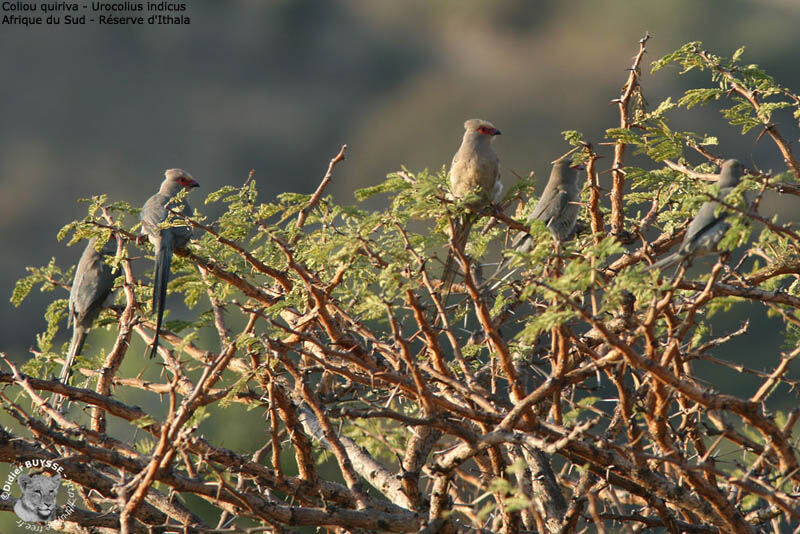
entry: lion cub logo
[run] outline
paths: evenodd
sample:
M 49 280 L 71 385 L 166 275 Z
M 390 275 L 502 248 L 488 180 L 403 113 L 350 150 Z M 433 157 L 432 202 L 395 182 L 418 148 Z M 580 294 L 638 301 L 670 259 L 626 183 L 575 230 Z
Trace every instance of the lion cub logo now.
M 61 480 L 60 474 L 51 477 L 37 474 L 32 476 L 23 474 L 18 477 L 18 483 L 22 491 L 22 498 L 17 501 L 14 507 L 14 511 L 21 520 L 28 522 L 43 522 L 55 520 L 56 508 L 56 499 Z

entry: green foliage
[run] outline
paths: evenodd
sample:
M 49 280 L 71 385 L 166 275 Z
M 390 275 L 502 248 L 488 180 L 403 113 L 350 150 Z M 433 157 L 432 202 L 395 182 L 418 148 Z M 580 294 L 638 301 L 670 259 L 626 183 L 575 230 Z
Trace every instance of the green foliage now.
M 189 420 L 187 422 L 187 427 L 192 428 L 197 428 L 205 420 L 211 416 L 210 412 L 206 406 L 201 406 L 196 409 Z
M 679 106 L 689 109 L 698 105 L 705 105 L 723 98 L 729 98 L 733 104 L 721 110 L 721 114 L 733 125 L 742 126 L 742 135 L 759 126 L 763 127 L 771 124 L 773 112 L 783 109 L 793 109 L 794 116 L 800 116 L 800 101 L 787 89 L 777 84 L 771 76 L 754 64 L 743 65 L 740 61 L 744 51 L 744 46 L 735 51 L 730 59 L 715 55 L 703 50 L 701 42 L 692 42 L 654 62 L 651 70 L 655 72 L 671 64 L 679 64 L 682 68 L 681 74 L 694 70 L 711 70 L 711 81 L 716 83 L 716 87 L 690 88 L 679 101 Z M 758 105 L 754 107 L 752 99 L 757 99 Z
M 585 416 L 592 414 L 593 412 L 591 408 L 601 399 L 595 396 L 588 396 L 579 400 L 575 405 L 573 409 L 563 415 L 565 424 L 572 426 L 576 424 Z
M 479 432 L 480 425 L 458 419 L 461 415 L 415 403 L 409 366 L 423 369 L 433 393 L 448 403 L 461 394 L 477 395 L 478 389 L 456 383 L 473 372 L 479 381 L 498 367 L 502 344 L 489 341 L 477 313 L 488 307 L 494 335 L 503 337 L 522 376 L 539 364 L 541 352 L 561 332 L 574 334 L 561 379 L 607 356 L 603 371 L 624 376 L 618 387 L 641 386 L 655 380 L 621 355 L 617 361 L 593 346 L 580 353 L 594 325 L 627 318 L 614 334 L 620 337 L 650 335 L 648 349 L 660 354 L 667 334 L 682 351 L 695 351 L 712 337 L 710 319 L 749 300 L 736 295 L 717 295 L 693 310 L 698 292 L 680 281 L 707 282 L 708 273 L 683 273 L 678 281 L 644 268 L 655 252 L 641 222 L 652 204 L 659 208 L 651 227 L 669 236 L 685 228 L 701 205 L 719 194 L 717 186 L 676 170 L 675 162 L 701 174 L 718 171 L 710 162 L 692 166 L 695 149 L 716 150 L 718 135 L 683 131 L 671 121 L 676 109 L 720 104 L 723 117 L 744 131 L 767 125 L 775 111 L 798 106 L 790 93 L 754 65 L 741 65 L 741 48 L 730 60 L 701 51 L 701 43 L 690 43 L 653 64 L 654 72 L 675 63 L 685 71 L 710 71 L 711 87 L 690 88 L 678 99 L 667 98 L 649 112 L 640 101 L 631 128 L 608 128 L 605 140 L 629 145 L 641 157 L 621 169 L 631 189 L 625 196 L 625 226 L 646 244 L 584 231 L 559 244 L 542 221 L 526 222 L 538 199 L 529 198 L 513 218 L 527 227 L 532 246 L 525 252 L 500 244 L 508 231 L 505 217 L 488 225 L 492 212 L 478 195 L 456 200 L 448 192 L 447 170 L 391 173 L 383 182 L 355 192 L 356 206 L 337 205 L 332 197 L 287 192 L 270 201 L 260 201 L 255 179 L 240 187 L 226 186 L 206 196 L 205 205 L 221 203 L 225 212 L 190 244 L 193 253 L 229 276 L 218 278 L 177 254 L 168 291 L 182 295 L 191 317 L 167 320 L 165 327 L 182 338 L 173 351 L 178 360 L 195 353 L 231 343 L 229 338 L 208 344 L 208 334 L 217 330 L 212 302 L 222 307 L 239 368 L 220 379 L 218 402 L 222 410 L 248 396 L 248 408 L 268 411 L 262 403 L 266 381 L 303 380 L 294 390 L 321 388 L 322 369 L 339 379 L 338 407 L 390 410 L 411 417 L 439 417 L 448 425 L 465 424 L 464 436 Z M 761 186 L 750 177 L 723 201 L 738 209 L 726 211 L 729 228 L 718 250 L 746 254 L 733 282 L 773 269 L 780 274 L 764 277 L 757 290 L 800 296 L 800 286 L 793 272 L 780 267 L 797 264 L 796 243 L 785 233 L 755 227 L 744 194 Z M 474 276 L 479 295 L 455 290 L 449 302 L 437 285 L 453 227 L 462 220 L 474 221 L 465 251 L 474 265 L 486 267 L 502 257 L 511 260 L 501 281 Z M 410 435 L 408 426 L 388 417 L 343 418 L 330 411 L 342 435 L 350 437 L 383 465 L 396 465 Z M 127 239 L 135 235 L 137 210 L 123 203 L 109 204 L 105 195 L 90 198 L 87 217 L 64 226 L 57 237 L 72 244 L 96 237 L 101 246 L 116 226 Z M 51 370 L 67 300 L 57 297 L 46 310 L 47 329 L 37 337 L 38 354 L 24 368 L 43 377 Z M 10 301 L 18 307 L 37 285 L 42 291 L 68 290 L 73 270 L 61 270 L 54 257 L 45 267 L 32 268 L 16 285 Z M 568 409 L 557 423 L 567 429 L 605 412 L 599 392 L 569 381 Z M 507 512 L 527 508 L 532 502 L 507 478 L 497 477 L 483 489 L 500 497 Z M 469 397 L 470 410 L 503 410 L 518 399 L 502 399 L 505 377 L 492 374 L 491 399 L 479 404 Z M 509 188 L 503 201 L 531 196 L 533 179 L 521 179 Z M 132 287 L 141 311 L 152 298 L 152 287 L 138 280 Z M 273 355 L 284 350 L 294 366 L 302 367 L 300 380 L 284 371 Z M 643 423 L 646 415 L 637 403 L 651 401 L 640 389 L 634 397 L 634 422 Z M 405 343 L 412 357 L 385 363 L 387 353 Z M 568 144 L 577 147 L 586 142 L 583 133 L 569 129 L 561 133 Z M 215 412 L 201 408 L 185 424 L 196 427 Z M 793 343 L 800 339 L 800 329 L 787 320 L 785 337 Z M 491 513 L 495 505 L 477 497 L 478 518 Z M 96 326 L 114 324 L 119 310 L 106 310 Z M 436 305 L 444 302 L 452 331 L 446 333 Z M 444 354 L 443 370 L 430 363 L 437 343 Z M 671 301 L 650 324 L 643 323 L 665 297 Z M 745 426 L 739 432 L 762 444 L 764 436 Z M 152 452 L 154 442 L 140 439 L 135 448 L 142 453 Z M 447 333 L 452 335 L 464 361 L 455 362 Z M 381 380 L 388 375 L 403 377 L 388 392 Z M 770 304 L 771 314 L 783 318 L 790 306 Z M 142 429 L 158 422 L 149 415 L 132 423 Z M 258 318 L 257 327 L 245 332 L 237 322 Z M 517 462 L 506 473 L 520 475 L 528 466 Z M 163 227 L 187 224 L 183 217 L 171 217 Z M 132 242 L 125 241 L 125 252 L 113 261 L 126 262 Z M 587 209 L 581 209 L 580 226 L 589 228 Z M 188 375 L 201 373 L 201 364 L 185 366 Z M 743 94 L 757 95 L 760 105 L 755 107 Z M 328 321 L 323 329 L 309 327 L 321 318 Z M 250 297 L 261 290 L 275 301 Z M 642 254 L 620 268 L 608 266 Z M 391 316 L 398 328 L 399 341 L 389 326 Z M 206 225 L 203 213 L 194 212 L 193 219 Z M 577 150 L 572 159 L 585 159 L 585 151 Z M 645 343 L 639 336 L 632 345 L 638 350 Z M 305 322 L 294 324 L 286 317 L 303 317 Z M 369 388 L 356 378 L 370 377 Z M 321 463 L 329 457 L 314 450 Z M 686 332 L 674 333 L 685 320 Z M 338 338 L 336 328 L 350 329 Z M 756 506 L 755 497 L 741 505 Z
M 24 300 L 35 286 L 39 283 L 41 292 L 48 292 L 65 283 L 71 277 L 72 271 L 71 269 L 65 273 L 56 265 L 55 257 L 52 257 L 49 263 L 44 267 L 27 267 L 26 269 L 30 274 L 16 282 L 10 301 L 15 307 L 19 307 Z
M 535 344 L 539 336 L 543 333 L 576 317 L 576 312 L 569 310 L 564 310 L 556 308 L 550 308 L 545 311 L 535 316 L 532 320 L 527 323 L 525 327 L 519 335 L 520 341 L 529 344 Z
M 155 448 L 156 444 L 154 440 L 147 438 L 141 439 L 135 442 L 134 447 L 137 452 L 144 455 L 151 454 Z
M 678 101 L 678 105 L 687 109 L 690 109 L 697 105 L 704 105 L 712 101 L 720 99 L 725 93 L 722 89 L 714 88 L 701 88 L 699 89 L 691 89 L 687 90 L 682 98 Z
M 230 406 L 236 398 L 239 395 L 247 389 L 250 382 L 255 376 L 252 374 L 243 374 L 229 389 L 226 395 L 219 402 L 219 407 L 224 409 Z M 252 345 L 249 345 L 248 349 L 253 349 Z
M 384 193 L 397 193 L 397 192 L 411 187 L 399 174 L 394 173 L 389 175 L 387 180 L 377 185 L 356 190 L 354 194 L 357 201 L 362 202 L 376 195 Z
M 48 307 L 45 313 L 45 318 L 47 322 L 47 330 L 37 336 L 37 347 L 43 352 L 49 352 L 52 348 L 52 343 L 59 329 L 58 324 L 64 315 L 67 307 L 67 301 L 63 299 L 59 299 L 52 302 Z
M 152 425 L 157 424 L 157 421 L 152 417 L 148 415 L 145 415 L 141 417 L 132 421 L 132 425 L 133 424 L 139 428 L 145 428 Z

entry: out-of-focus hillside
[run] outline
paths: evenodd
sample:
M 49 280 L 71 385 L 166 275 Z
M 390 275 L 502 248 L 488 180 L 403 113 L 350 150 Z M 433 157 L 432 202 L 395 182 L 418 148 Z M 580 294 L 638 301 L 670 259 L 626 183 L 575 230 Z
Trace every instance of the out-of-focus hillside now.
M 708 48 L 726 55 L 746 44 L 748 61 L 759 63 L 788 87 L 800 88 L 798 71 L 800 3 L 789 1 L 558 1 L 464 0 L 457 2 L 351 0 L 338 2 L 237 0 L 225 2 L 190 2 L 191 25 L 146 27 L 100 26 L 40 28 L 4 27 L 0 35 L 0 117 L 0 239 L 6 252 L 0 260 L 0 336 L 2 347 L 18 360 L 43 325 L 42 312 L 53 295 L 36 295 L 16 311 L 7 302 L 14 280 L 24 275 L 24 265 L 46 263 L 53 254 L 64 267 L 77 259 L 80 251 L 57 243 L 55 234 L 62 225 L 86 212 L 76 199 L 102 193 L 140 205 L 156 188 L 164 168 L 180 166 L 193 173 L 206 193 L 228 183 L 241 183 L 252 168 L 266 198 L 286 190 L 310 192 L 341 143 L 349 143 L 348 161 L 340 167 L 333 191 L 340 201 L 349 202 L 353 190 L 378 181 L 402 164 L 414 169 L 446 165 L 459 142 L 464 118 L 479 116 L 492 120 L 504 132 L 497 144 L 508 184 L 516 173 L 544 173 L 548 162 L 565 149 L 559 132 L 577 128 L 595 140 L 616 121 L 616 109 L 607 103 L 617 95 L 638 40 L 648 29 L 652 35 L 647 63 L 691 40 L 703 40 Z M 710 109 L 675 115 L 682 128 L 717 134 L 728 155 L 768 168 L 780 166 L 771 147 L 754 144 L 756 132 L 742 139 Z M 644 87 L 652 104 L 679 91 L 694 78 L 678 79 L 673 71 L 644 76 Z

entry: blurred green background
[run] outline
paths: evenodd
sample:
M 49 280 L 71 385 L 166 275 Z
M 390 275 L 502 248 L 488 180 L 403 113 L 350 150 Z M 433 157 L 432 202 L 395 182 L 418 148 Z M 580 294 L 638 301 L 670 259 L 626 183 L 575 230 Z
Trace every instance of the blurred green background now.
M 7 296 L 0 301 L 0 346 L 19 360 L 43 326 L 42 311 L 53 295 L 34 294 L 16 311 L 7 301 L 14 281 L 25 274 L 24 266 L 45 264 L 52 255 L 64 266 L 76 262 L 81 250 L 56 242 L 56 233 L 65 223 L 85 215 L 86 206 L 76 200 L 100 193 L 139 206 L 158 188 L 164 168 L 179 166 L 189 170 L 203 185 L 194 200 L 225 184 L 241 184 L 253 168 L 265 199 L 283 191 L 311 192 L 341 144 L 349 144 L 348 161 L 339 167 L 332 191 L 339 202 L 353 203 L 352 190 L 375 183 L 404 164 L 413 170 L 447 166 L 461 138 L 463 119 L 479 116 L 493 121 L 505 134 L 497 142 L 506 185 L 533 169 L 540 176 L 547 172 L 547 163 L 566 149 L 559 132 L 576 128 L 595 141 L 619 119 L 609 101 L 617 96 L 644 30 L 651 32 L 643 85 L 652 105 L 705 76 L 678 77 L 674 68 L 649 76 L 649 62 L 691 40 L 703 40 L 707 48 L 727 56 L 740 45 L 747 45 L 745 60 L 759 63 L 788 87 L 800 88 L 800 33 L 796 32 L 800 3 L 792 0 L 646 1 L 569 1 L 460 0 L 456 2 L 417 0 L 387 1 L 235 0 L 226 2 L 196 1 L 188 3 L 189 26 L 4 27 L 0 35 L 0 117 L 0 239 L 5 251 L 0 260 L 0 286 Z M 675 127 L 716 134 L 726 154 L 766 168 L 782 168 L 769 142 L 755 143 L 756 131 L 743 138 L 711 108 L 675 113 Z
M 608 102 L 617 97 L 643 33 L 651 33 L 642 81 L 650 106 L 697 83 L 709 83 L 704 73 L 678 77 L 674 67 L 650 76 L 649 63 L 690 40 L 702 40 L 708 50 L 727 56 L 745 44 L 745 61 L 759 64 L 786 86 L 799 90 L 800 4 L 797 0 L 549 1 L 499 0 L 429 1 L 196 0 L 188 3 L 189 26 L 146 26 L 2 27 L 0 34 L 0 241 L 5 251 L 0 257 L 0 348 L 21 363 L 44 325 L 43 312 L 53 298 L 66 298 L 66 292 L 34 294 L 17 310 L 8 303 L 14 281 L 25 274 L 24 266 L 45 264 L 53 255 L 64 268 L 76 261 L 82 249 L 56 242 L 56 232 L 67 222 L 84 216 L 87 208 L 76 199 L 102 193 L 139 207 L 157 188 L 165 168 L 180 166 L 193 174 L 203 186 L 192 198 L 202 210 L 201 197 L 225 184 L 241 185 L 252 168 L 264 199 L 284 191 L 311 192 L 341 144 L 348 143 L 347 161 L 338 167 L 331 191 L 340 203 L 354 203 L 353 190 L 376 183 L 403 164 L 412 170 L 447 166 L 460 141 L 464 118 L 486 117 L 504 132 L 496 142 L 506 185 L 531 171 L 546 177 L 548 162 L 568 149 L 559 132 L 575 128 L 595 142 L 618 121 L 617 109 Z M 784 170 L 768 138 L 756 143 L 756 130 L 743 137 L 723 121 L 714 107 L 674 112 L 673 127 L 718 136 L 719 153 L 765 169 Z M 715 322 L 730 329 L 751 318 L 751 333 L 727 346 L 722 356 L 762 368 L 778 361 L 782 332 L 756 308 L 739 308 Z M 240 425 L 241 432 L 226 430 L 225 446 L 244 451 L 261 438 Z M 761 207 L 791 219 L 799 206 L 793 200 L 770 198 Z M 726 392 L 750 385 L 739 374 L 714 380 Z M 798 133 L 792 118 L 777 115 L 786 137 L 796 142 Z M 128 359 L 122 373 L 136 374 L 143 362 Z M 136 260 L 137 273 L 150 273 L 150 262 Z M 89 338 L 94 350 L 104 345 Z

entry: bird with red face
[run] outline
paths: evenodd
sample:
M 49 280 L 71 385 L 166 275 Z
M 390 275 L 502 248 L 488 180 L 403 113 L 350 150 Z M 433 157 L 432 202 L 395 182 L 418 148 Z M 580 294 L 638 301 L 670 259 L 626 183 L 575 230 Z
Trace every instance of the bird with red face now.
M 175 198 L 181 190 L 190 190 L 199 186 L 190 174 L 178 168 L 165 170 L 165 178 L 160 187 L 158 192 L 149 198 L 143 207 L 141 214 L 142 229 L 155 249 L 155 266 L 153 280 L 153 295 L 152 308 L 156 316 L 156 327 L 151 350 L 149 355 L 152 359 L 157 353 L 158 339 L 164 312 L 167 285 L 169 278 L 172 255 L 175 249 L 185 248 L 192 236 L 192 227 L 183 225 L 164 228 L 159 227 L 168 219 L 171 210 L 187 216 L 191 215 L 191 209 L 185 199 Z
M 495 137 L 501 133 L 491 122 L 479 119 L 469 119 L 464 124 L 465 130 L 461 145 L 453 158 L 449 175 L 451 192 L 455 198 L 462 199 L 473 193 L 478 195 L 480 204 L 489 203 L 498 198 L 502 188 L 500 180 L 500 162 L 492 143 Z M 478 218 L 477 214 L 468 214 L 455 224 L 454 233 L 452 240 L 454 245 L 463 250 L 468 238 L 471 227 Z M 448 255 L 442 277 L 442 291 L 447 294 L 455 276 L 456 266 L 455 255 L 451 248 Z

